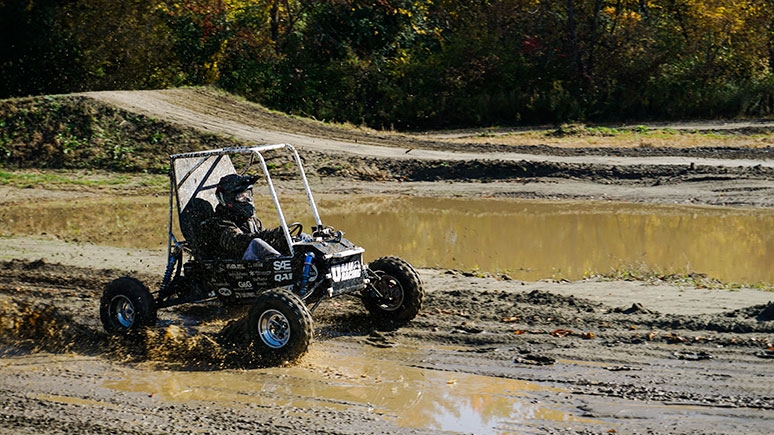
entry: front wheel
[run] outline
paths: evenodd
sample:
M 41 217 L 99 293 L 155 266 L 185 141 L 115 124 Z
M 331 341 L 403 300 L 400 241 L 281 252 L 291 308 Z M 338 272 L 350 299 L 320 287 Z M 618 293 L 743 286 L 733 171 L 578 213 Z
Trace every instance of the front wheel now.
M 312 316 L 303 301 L 293 294 L 285 290 L 277 289 L 264 292 L 254 301 L 248 313 L 248 322 L 249 334 L 256 354 L 264 364 L 273 365 L 294 361 L 303 355 L 308 349 L 312 336 Z
M 378 278 L 363 291 L 363 300 L 366 308 L 374 318 L 400 324 L 408 322 L 414 318 L 420 311 L 424 295 L 424 290 L 419 276 L 409 263 L 397 257 L 381 257 L 370 263 L 369 268 Z
M 104 329 L 111 334 L 130 334 L 146 327 L 155 326 L 157 319 L 156 304 L 148 288 L 137 279 L 129 277 L 122 277 L 112 281 L 105 287 L 100 302 L 100 316 Z

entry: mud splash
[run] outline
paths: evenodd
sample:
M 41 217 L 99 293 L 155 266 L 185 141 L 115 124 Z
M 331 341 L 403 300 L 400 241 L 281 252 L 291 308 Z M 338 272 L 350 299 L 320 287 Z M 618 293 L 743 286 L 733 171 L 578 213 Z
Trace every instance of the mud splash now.
M 0 295 L 0 356 L 7 355 L 45 352 L 59 354 L 74 352 L 86 355 L 99 355 L 110 359 L 127 363 L 151 363 L 159 367 L 193 370 L 217 370 L 227 368 L 258 367 L 262 361 L 255 359 L 249 348 L 225 339 L 218 334 L 190 330 L 186 331 L 181 327 L 173 324 L 149 329 L 130 337 L 109 337 L 102 331 L 82 324 L 83 319 L 77 319 L 69 314 L 63 313 L 53 305 L 18 302 Z
M 0 356 L 4 353 L 3 349 L 11 352 L 15 351 L 64 353 L 74 351 L 89 352 L 97 349 L 99 340 L 89 330 L 78 323 L 70 316 L 59 312 L 54 306 L 41 304 L 35 305 L 0 298 Z
M 73 352 L 88 355 L 96 355 L 125 363 L 143 363 L 168 369 L 209 371 L 232 368 L 252 368 L 261 366 L 261 361 L 254 358 L 249 348 L 241 348 L 227 342 L 218 342 L 219 337 L 203 333 L 193 334 L 184 333 L 181 328 L 173 325 L 158 329 L 149 329 L 133 337 L 108 337 L 103 333 L 74 323 L 70 316 L 62 315 L 52 306 L 40 307 L 20 306 L 2 301 L 0 305 L 0 356 L 45 352 L 60 354 Z

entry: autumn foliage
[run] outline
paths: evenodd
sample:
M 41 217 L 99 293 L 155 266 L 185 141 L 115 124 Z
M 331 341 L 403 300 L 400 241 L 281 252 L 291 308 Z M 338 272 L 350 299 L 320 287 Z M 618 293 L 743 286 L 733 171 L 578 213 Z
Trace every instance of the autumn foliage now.
M 125 0 L 0 0 L 0 97 L 93 90 L 155 88 L 190 85 L 214 85 L 279 110 L 325 120 L 364 124 L 379 128 L 413 128 L 576 121 L 635 121 L 665 119 L 770 116 L 774 110 L 774 3 L 768 0 L 459 0 Z

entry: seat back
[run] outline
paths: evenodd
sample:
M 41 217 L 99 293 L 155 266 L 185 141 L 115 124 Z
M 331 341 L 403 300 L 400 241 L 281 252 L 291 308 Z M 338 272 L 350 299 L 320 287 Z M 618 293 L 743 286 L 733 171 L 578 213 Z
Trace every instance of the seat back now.
M 199 240 L 199 231 L 203 224 L 214 215 L 214 209 L 211 203 L 201 198 L 195 197 L 190 200 L 185 208 L 179 213 L 179 220 L 180 228 L 184 238 L 195 251 L 200 247 Z

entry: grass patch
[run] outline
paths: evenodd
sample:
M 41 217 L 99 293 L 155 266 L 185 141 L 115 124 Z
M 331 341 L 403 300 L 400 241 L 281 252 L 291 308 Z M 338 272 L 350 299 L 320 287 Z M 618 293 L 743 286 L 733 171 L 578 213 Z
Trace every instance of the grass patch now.
M 702 147 L 755 148 L 771 146 L 774 141 L 771 134 L 758 132 L 677 130 L 673 128 L 658 128 L 643 126 L 622 127 L 588 126 L 581 124 L 566 124 L 554 129 L 543 129 L 523 131 L 516 131 L 504 129 L 489 129 L 447 140 L 453 142 L 498 144 L 520 146 L 536 146 L 545 145 L 562 148 L 626 148 L 649 147 L 694 148 Z
M 117 108 L 88 97 L 72 95 L 0 100 L 0 167 L 7 169 L 57 169 L 80 170 L 108 170 L 124 172 L 166 174 L 169 168 L 169 155 L 218 147 L 236 146 L 240 143 L 232 139 L 165 122 Z
M 40 171 L 20 170 L 16 171 L 0 170 L 0 185 L 21 188 L 42 188 L 60 190 L 118 190 L 128 193 L 135 192 L 139 194 L 167 192 L 169 188 L 169 180 L 167 175 L 147 174 L 129 174 L 104 171 L 68 171 L 60 170 Z

